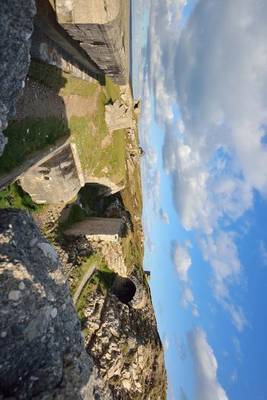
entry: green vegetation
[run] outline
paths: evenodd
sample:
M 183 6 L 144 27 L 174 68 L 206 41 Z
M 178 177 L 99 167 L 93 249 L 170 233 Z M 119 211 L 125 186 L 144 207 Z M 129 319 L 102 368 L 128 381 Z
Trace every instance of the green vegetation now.
M 106 177 L 111 178 L 115 184 L 125 179 L 125 156 L 125 130 L 119 130 L 113 133 L 108 144 L 104 147 L 103 142 L 108 134 L 107 128 L 105 123 L 103 98 L 101 95 L 96 114 L 92 118 L 86 117 L 71 117 L 70 122 L 71 138 L 76 144 L 82 167 L 85 174 L 89 176 Z
M 5 135 L 8 137 L 8 143 L 3 154 L 0 159 L 0 175 L 7 173 L 27 160 L 28 157 L 36 151 L 44 149 L 46 146 L 54 144 L 56 140 L 68 133 L 68 127 L 66 122 L 55 117 L 51 117 L 44 119 L 35 119 L 27 118 L 21 121 L 11 122 L 5 131 Z
M 120 90 L 119 86 L 114 83 L 110 78 L 106 77 L 106 85 L 105 85 L 108 97 L 114 102 L 120 98 Z
M 98 84 L 90 82 L 74 77 L 58 68 L 38 61 L 33 60 L 30 66 L 28 75 L 33 79 L 56 91 L 62 96 L 67 95 L 78 95 L 84 97 L 90 97 L 94 95 L 96 91 Z
M 77 313 L 82 326 L 82 331 L 85 337 L 88 333 L 88 330 L 85 325 L 86 319 L 84 312 L 87 302 L 88 298 L 92 292 L 92 290 L 100 289 L 102 293 L 106 293 L 111 287 L 113 283 L 115 277 L 115 273 L 108 268 L 104 263 L 102 257 L 97 254 L 90 257 L 79 267 L 75 268 L 75 275 L 72 281 L 71 286 L 71 292 L 73 296 L 79 285 L 79 283 L 84 275 L 93 264 L 95 264 L 98 266 L 98 270 L 94 274 L 90 281 L 84 288 L 77 302 L 76 307 Z
M 107 291 L 111 288 L 115 278 L 116 274 L 111 270 L 104 264 L 102 264 L 98 270 L 95 273 L 92 279 L 92 283 L 93 283 L 101 288 L 102 292 L 106 292 Z
M 83 277 L 91 267 L 95 264 L 98 266 L 103 264 L 103 261 L 101 256 L 97 254 L 95 254 L 91 256 L 86 258 L 79 266 L 75 267 L 70 276 L 70 283 L 71 281 L 70 288 L 71 293 L 73 296 L 75 292 L 79 285 L 79 284 Z
M 16 183 L 10 185 L 5 189 L 0 192 L 0 208 L 15 208 L 27 210 L 31 212 L 37 212 L 42 210 L 44 206 L 42 205 L 38 205 L 32 201 L 31 197 L 26 193 L 24 192 L 20 186 Z
M 92 103 L 96 104 L 94 112 L 90 115 L 81 117 L 77 116 L 72 116 L 69 121 L 63 120 L 61 116 L 41 119 L 27 118 L 21 121 L 12 121 L 5 132 L 9 140 L 3 155 L 0 160 L 0 174 L 6 174 L 23 163 L 32 155 L 39 150 L 44 150 L 46 146 L 54 144 L 61 136 L 71 135 L 71 140 L 76 144 L 81 163 L 85 176 L 105 177 L 118 184 L 125 180 L 125 130 L 109 133 L 105 122 L 105 103 L 113 102 L 120 97 L 120 88 L 107 77 L 105 86 L 101 86 L 97 81 L 91 82 L 76 78 L 54 66 L 48 65 L 33 59 L 29 71 L 29 77 L 43 84 L 63 96 L 72 94 L 92 99 Z
M 142 247 L 140 241 L 140 239 L 136 240 L 135 236 L 132 232 L 128 232 L 127 236 L 123 238 L 122 239 L 122 250 L 124 258 L 124 260 L 128 270 L 131 270 L 134 265 L 138 266 L 142 265 L 143 256 L 143 252 Z

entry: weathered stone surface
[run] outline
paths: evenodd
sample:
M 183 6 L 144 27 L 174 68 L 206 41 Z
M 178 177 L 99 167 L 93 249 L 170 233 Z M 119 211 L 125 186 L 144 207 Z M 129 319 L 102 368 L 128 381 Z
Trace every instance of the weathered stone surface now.
M 128 0 L 94 0 L 90 1 L 84 0 L 56 0 L 56 10 L 58 21 L 74 40 L 76 40 L 89 56 L 103 72 L 112 78 L 118 84 L 123 85 L 127 83 L 129 76 L 129 9 L 130 5 Z
M 134 128 L 136 124 L 134 118 L 133 120 L 132 111 L 126 104 L 121 102 L 118 100 L 113 104 L 109 104 L 105 106 L 105 119 L 107 126 L 110 131 L 118 130 L 121 129 Z
M 26 213 L 15 210 L 0 210 L 0 266 L 1 270 L 0 291 L 0 398 L 28 399 L 33 398 L 46 400 L 53 399 L 92 399 L 92 387 L 90 383 L 92 363 L 85 351 L 79 324 L 69 292 L 61 271 L 56 253 L 49 243 L 41 236 L 32 219 Z
M 56 0 L 56 7 L 57 15 L 59 22 L 73 22 L 77 24 L 83 23 L 88 24 L 90 23 L 103 24 L 113 21 L 119 14 L 121 1 L 119 0 L 77 0 Z
M 6 0 L 1 2 L 0 17 L 0 63 L 1 67 L 0 78 L 0 156 L 2 153 L 7 141 L 2 132 L 7 126 L 8 121 L 15 113 L 15 107 L 16 101 L 24 86 L 24 81 L 28 70 L 29 62 L 30 42 L 33 26 L 33 19 L 35 12 L 34 0 Z
M 162 345 L 159 337 L 148 287 L 143 283 L 139 281 L 146 299 L 145 303 L 138 309 L 134 308 L 131 303 L 127 305 L 120 301 L 116 295 L 112 294 L 112 290 L 106 294 L 98 287 L 88 296 L 86 307 L 84 311 L 86 328 L 89 330 L 86 338 L 87 348 L 95 361 L 98 384 L 95 388 L 95 399 L 122 400 L 166 400 L 166 375 Z
M 55 204 L 62 202 L 66 203 L 75 197 L 84 184 L 83 175 L 80 167 L 79 169 L 79 157 L 75 158 L 72 149 L 72 147 L 67 140 L 66 143 L 61 146 L 48 156 L 43 159 L 25 173 L 20 179 L 21 186 L 26 192 L 30 194 L 34 202 L 38 204 L 46 203 Z

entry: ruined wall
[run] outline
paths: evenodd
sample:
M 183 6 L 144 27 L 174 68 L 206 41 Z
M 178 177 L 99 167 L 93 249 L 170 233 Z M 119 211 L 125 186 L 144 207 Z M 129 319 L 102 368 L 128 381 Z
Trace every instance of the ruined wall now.
M 129 38 L 129 0 L 90 0 L 71 0 L 67 2 L 62 0 L 56 0 L 56 9 L 58 21 L 71 37 L 76 40 L 102 71 L 113 79 L 117 83 L 122 85 L 127 83 L 129 72 L 128 62 L 129 62 L 128 48 Z

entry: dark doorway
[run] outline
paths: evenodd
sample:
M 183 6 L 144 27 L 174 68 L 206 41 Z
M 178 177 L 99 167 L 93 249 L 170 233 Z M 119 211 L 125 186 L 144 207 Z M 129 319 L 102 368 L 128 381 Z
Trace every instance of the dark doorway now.
M 112 291 L 116 296 L 122 303 L 127 304 L 132 300 L 136 292 L 136 287 L 134 283 L 131 279 L 118 276 L 115 280 L 113 286 Z

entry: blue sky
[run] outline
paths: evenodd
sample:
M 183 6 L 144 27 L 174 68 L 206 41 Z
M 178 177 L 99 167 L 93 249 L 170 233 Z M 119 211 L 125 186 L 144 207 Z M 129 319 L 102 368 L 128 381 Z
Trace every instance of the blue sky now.
M 152 0 L 133 0 L 134 53 L 133 78 L 135 96 L 142 98 L 142 113 L 139 129 L 141 143 L 146 153 L 142 163 L 142 173 L 144 204 L 143 220 L 146 238 L 145 253 L 145 268 L 152 270 L 151 289 L 160 332 L 165 348 L 165 357 L 169 380 L 168 400 L 267 400 L 267 383 L 265 376 L 267 357 L 266 335 L 267 325 L 267 158 L 266 137 L 267 115 L 267 4 L 265 0 Z

